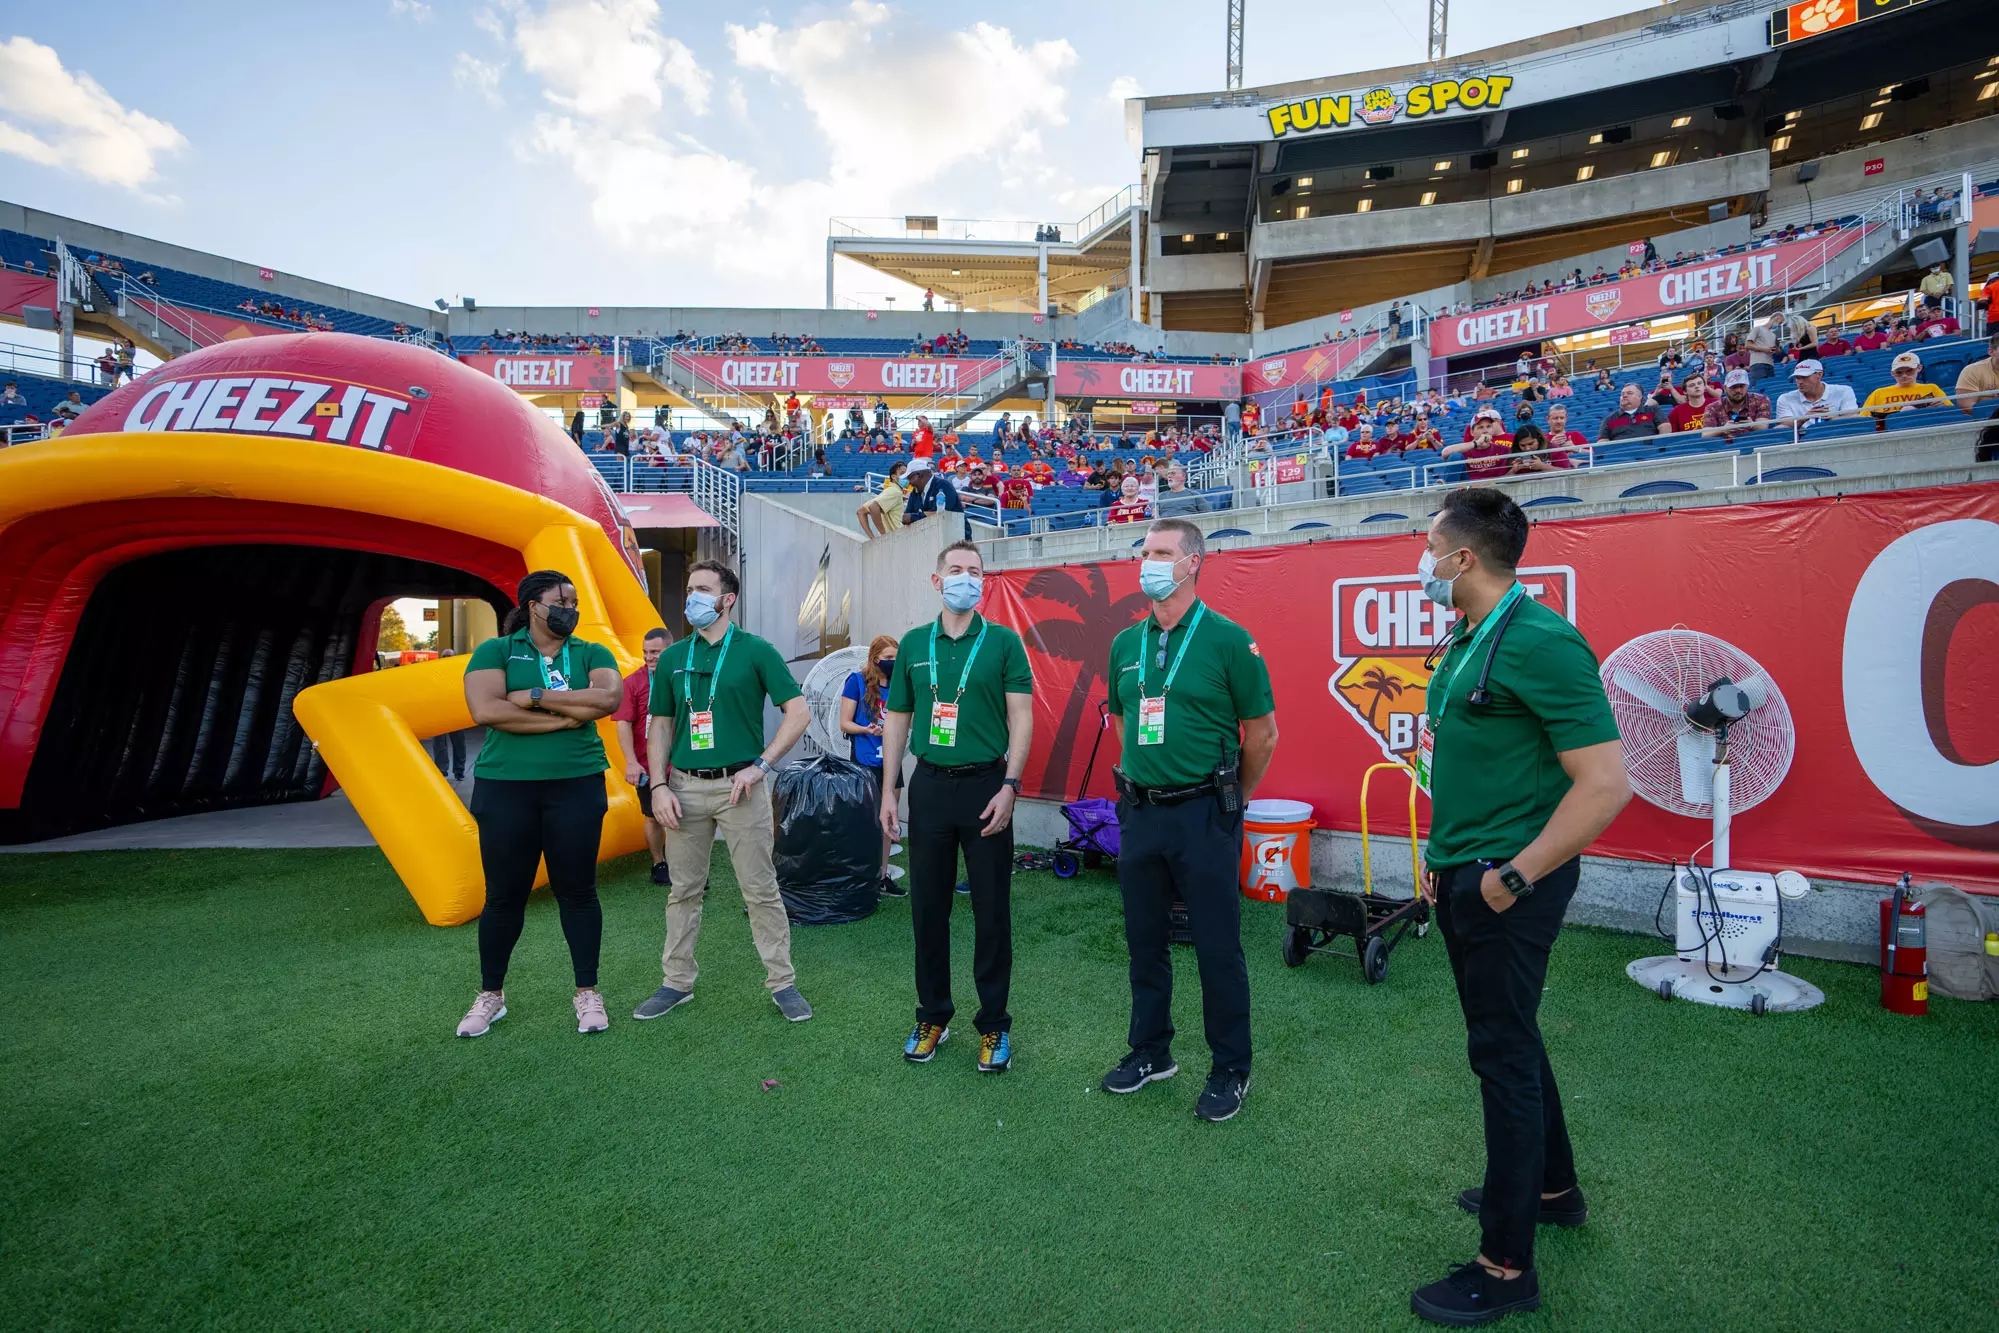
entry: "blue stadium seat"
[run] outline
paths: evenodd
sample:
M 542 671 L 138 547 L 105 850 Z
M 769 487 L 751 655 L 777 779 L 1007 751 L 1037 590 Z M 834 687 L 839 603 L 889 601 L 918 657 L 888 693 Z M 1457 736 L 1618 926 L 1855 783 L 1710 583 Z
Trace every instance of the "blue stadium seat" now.
M 1690 492 L 1698 489 L 1694 482 L 1675 479 L 1664 479 L 1644 483 L 1630 487 L 1620 493 L 1619 498 L 1638 498 L 1665 494 Z
M 1758 476 L 1750 478 L 1746 484 L 1789 482 L 1834 478 L 1838 474 L 1831 469 L 1809 465 L 1793 465 L 1766 470 Z
M 1237 537 L 1248 537 L 1253 535 L 1249 530 L 1237 528 L 1226 528 L 1212 531 L 1206 534 L 1208 540 Z
M 1577 497 L 1569 496 L 1542 496 L 1522 502 L 1521 508 L 1581 503 Z
M 1289 531 L 1297 531 L 1315 529 L 1325 529 L 1331 527 L 1327 523 L 1316 521 L 1306 521 L 1292 525 Z
M 1379 513 L 1369 515 L 1361 520 L 1362 523 L 1369 523 L 1385 521 L 1408 521 L 1408 516 L 1400 513 Z

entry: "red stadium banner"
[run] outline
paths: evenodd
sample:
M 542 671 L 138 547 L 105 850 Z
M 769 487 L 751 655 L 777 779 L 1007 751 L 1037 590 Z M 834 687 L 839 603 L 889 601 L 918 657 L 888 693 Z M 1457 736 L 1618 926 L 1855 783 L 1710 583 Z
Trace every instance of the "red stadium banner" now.
M 1521 575 L 1530 592 L 1574 620 L 1602 659 L 1638 635 L 1682 625 L 1734 644 L 1766 669 L 1787 702 L 1797 731 L 1793 765 L 1771 797 L 1735 819 L 1735 855 L 1742 865 L 1887 884 L 1904 872 L 1999 891 L 1999 692 L 1999 485 L 1986 484 L 1536 524 Z M 1407 756 L 1428 680 L 1423 657 L 1454 616 L 1426 602 L 1415 573 L 1421 542 L 1405 535 L 1212 554 L 1201 580 L 1204 598 L 1251 630 L 1272 673 L 1281 739 L 1262 795 L 1310 801 L 1321 827 L 1357 830 L 1360 777 L 1368 764 Z M 987 613 L 1022 632 L 1035 667 L 1037 716 L 1027 788 L 1049 798 L 1075 799 L 1094 737 L 1112 636 L 1145 613 L 1133 559 L 998 573 L 988 577 Z M 1710 836 L 1706 821 L 1676 816 L 1635 799 L 1593 849 L 1605 855 L 1662 861 L 1687 857 Z M 1117 742 L 1106 738 L 1089 794 L 1106 795 Z M 1393 797 L 1374 818 L 1392 822 Z
M 1835 235 L 1756 250 L 1704 264 L 1692 264 L 1457 317 L 1439 316 L 1430 325 L 1431 352 L 1438 357 L 1575 333 L 1684 310 L 1726 303 L 1751 293 L 1795 285 L 1860 239 L 1857 227 Z
M 1246 394 L 1258 394 L 1302 384 L 1314 385 L 1334 378 L 1376 340 L 1377 335 L 1369 334 L 1362 338 L 1322 344 L 1252 361 L 1243 368 L 1243 387 Z
M 12 321 L 23 321 L 23 307 L 34 306 L 54 311 L 56 307 L 56 286 L 54 278 L 14 272 L 0 272 L 0 317 Z
M 753 393 L 758 392 L 926 394 L 968 387 L 993 367 L 991 358 L 861 358 L 695 355 L 676 358 L 713 384 Z
M 607 355 L 571 354 L 468 354 L 460 357 L 462 363 L 518 390 L 531 393 L 615 393 L 617 385 L 616 359 Z
M 1652 331 L 1649 325 L 1639 324 L 1611 330 L 1608 335 L 1608 344 L 1614 346 L 1632 343 L 1644 342 L 1652 336 Z
M 1058 397 L 1094 397 L 1213 401 L 1237 400 L 1241 394 L 1243 374 L 1241 366 L 1062 360 L 1058 364 L 1054 387 Z

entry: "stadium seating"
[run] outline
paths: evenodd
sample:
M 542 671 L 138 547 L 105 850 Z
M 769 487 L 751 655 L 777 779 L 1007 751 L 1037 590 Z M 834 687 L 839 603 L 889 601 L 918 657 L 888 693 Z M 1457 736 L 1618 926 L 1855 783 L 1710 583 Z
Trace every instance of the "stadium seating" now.
M 54 405 L 64 400 L 71 391 L 76 391 L 85 404 L 93 403 L 111 390 L 58 379 L 10 372 L 0 372 L 0 383 L 13 380 L 27 401 L 25 408 L 0 408 L 0 425 L 17 425 L 30 417 L 45 423 L 52 420 Z

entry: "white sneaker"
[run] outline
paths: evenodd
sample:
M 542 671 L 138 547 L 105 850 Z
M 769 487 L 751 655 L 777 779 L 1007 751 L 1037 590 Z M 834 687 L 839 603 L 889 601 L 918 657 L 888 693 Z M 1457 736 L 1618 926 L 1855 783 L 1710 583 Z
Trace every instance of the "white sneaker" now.
M 493 1023 L 507 1014 L 503 991 L 480 991 L 474 1003 L 456 1030 L 456 1036 L 463 1038 L 475 1038 L 485 1035 Z
M 608 1029 L 608 1020 L 605 1003 L 600 993 L 594 989 L 587 989 L 577 992 L 574 998 L 574 1006 L 578 1022 L 577 1031 L 581 1034 L 600 1033 Z

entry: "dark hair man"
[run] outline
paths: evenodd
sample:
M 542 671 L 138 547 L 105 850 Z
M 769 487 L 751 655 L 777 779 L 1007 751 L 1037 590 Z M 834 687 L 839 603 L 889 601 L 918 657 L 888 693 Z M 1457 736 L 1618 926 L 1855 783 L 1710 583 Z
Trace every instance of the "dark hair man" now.
M 645 835 L 652 862 L 652 883 L 671 885 L 664 849 L 664 831 L 653 816 L 647 749 L 648 714 L 651 684 L 659 658 L 671 640 L 667 629 L 656 626 L 645 633 L 642 645 L 643 665 L 623 678 L 621 705 L 614 717 L 624 763 L 624 779 L 635 788 L 641 812 L 645 817 Z
M 1434 902 L 1469 1034 L 1468 1055 L 1482 1089 L 1487 1159 L 1484 1186 L 1460 1194 L 1460 1205 L 1479 1214 L 1483 1242 L 1476 1259 L 1411 1295 L 1414 1312 L 1435 1322 L 1464 1327 L 1540 1306 L 1532 1246 L 1537 1219 L 1578 1226 L 1586 1217 L 1557 1089 L 1536 1021 L 1551 947 L 1578 881 L 1581 852 L 1602 832 L 1630 798 L 1621 745 L 1590 646 L 1566 619 L 1530 598 L 1514 574 L 1529 538 L 1529 522 L 1515 501 L 1495 487 L 1451 491 L 1430 526 L 1419 568 L 1426 597 L 1461 613 L 1427 690 L 1428 711 L 1419 720 L 1416 768 L 1433 801 L 1424 890 Z
M 663 842 L 673 887 L 668 897 L 662 986 L 633 1012 L 636 1020 L 656 1019 L 689 999 L 698 970 L 695 956 L 715 834 L 718 828 L 726 840 L 773 1002 L 790 1022 L 807 1021 L 813 1012 L 797 988 L 790 955 L 790 927 L 773 868 L 773 819 L 767 774 L 806 730 L 809 710 L 787 664 L 773 645 L 733 624 L 740 584 L 733 570 L 719 561 L 701 560 L 688 567 L 684 613 L 694 632 L 675 651 L 660 654 L 649 693 L 650 728 L 647 750 L 653 816 L 666 830 Z M 763 745 L 765 699 L 781 708 L 784 715 L 771 744 Z
M 880 823 L 891 839 L 901 836 L 893 774 L 900 772 L 905 742 L 919 760 L 909 785 L 909 878 L 917 995 L 916 1024 L 903 1048 L 904 1059 L 927 1064 L 948 1035 L 955 1008 L 951 995 L 949 923 L 961 850 L 974 914 L 974 978 L 981 1006 L 974 1021 L 980 1036 L 979 1071 L 1001 1073 L 1011 1065 L 1010 1033 L 1012 813 L 1031 745 L 1033 716 L 1031 667 L 1018 633 L 981 617 L 976 609 L 983 592 L 983 560 L 975 544 L 960 540 L 940 551 L 932 581 L 943 605 L 938 618 L 903 635 L 886 702 Z
M 1175 897 L 1186 904 L 1201 976 L 1205 1032 L 1213 1064 L 1195 1111 L 1204 1121 L 1227 1121 L 1239 1111 L 1250 1084 L 1251 1044 L 1247 971 L 1240 939 L 1239 855 L 1244 809 L 1273 757 L 1277 735 L 1269 672 L 1249 632 L 1204 604 L 1196 594 L 1205 548 L 1202 530 L 1190 520 L 1154 520 L 1143 540 L 1140 588 L 1153 604 L 1150 616 L 1116 635 L 1109 656 L 1109 715 L 1122 751 L 1116 775 L 1121 848 L 1117 866 L 1130 960 L 1132 1003 L 1128 1056 L 1102 1080 L 1105 1091 L 1128 1094 L 1173 1075 L 1169 911 Z

